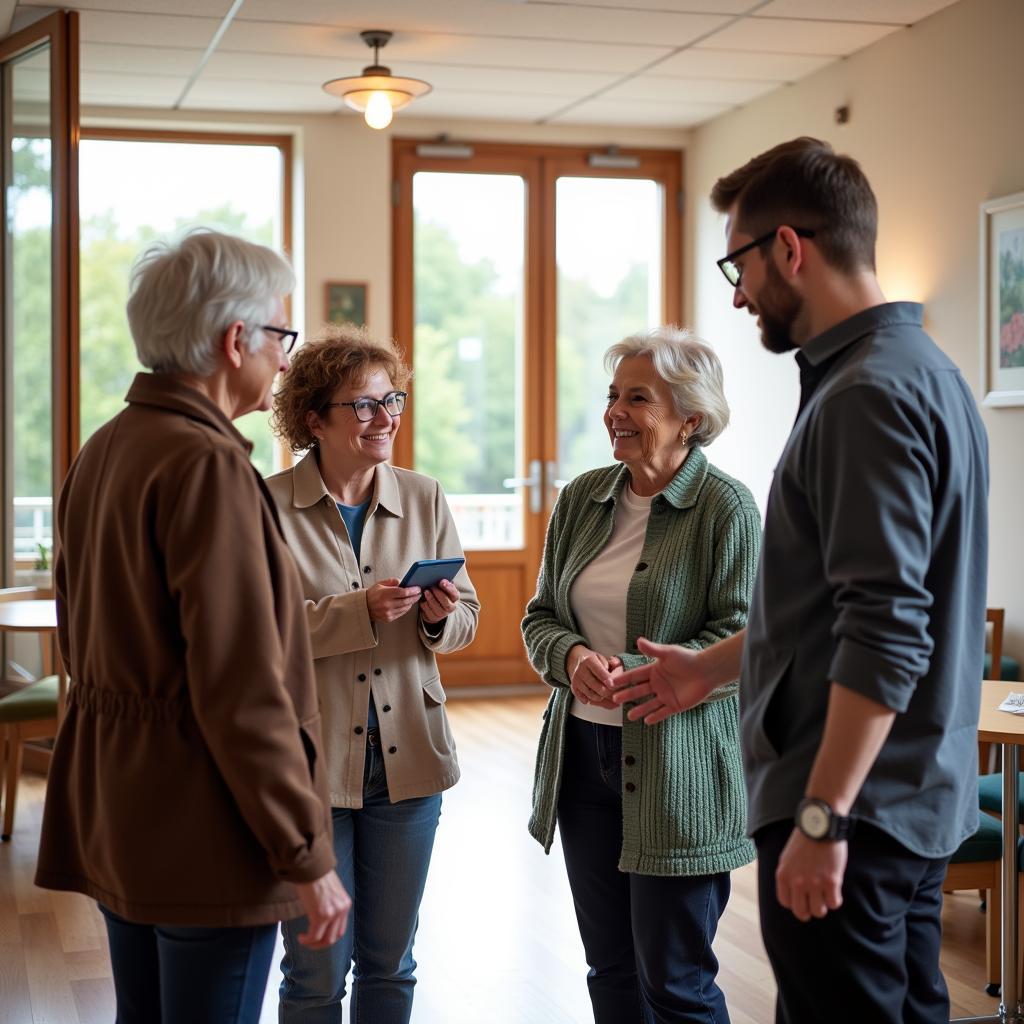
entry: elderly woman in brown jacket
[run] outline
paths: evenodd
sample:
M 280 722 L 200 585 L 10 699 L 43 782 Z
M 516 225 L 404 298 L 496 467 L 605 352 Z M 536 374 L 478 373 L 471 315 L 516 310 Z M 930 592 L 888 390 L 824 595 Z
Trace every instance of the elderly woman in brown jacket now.
M 50 771 L 36 881 L 43 887 L 81 892 L 97 900 L 106 918 L 120 1024 L 256 1022 L 260 1012 L 279 920 L 305 914 L 309 925 L 299 940 L 316 949 L 332 944 L 344 930 L 350 903 L 334 869 L 319 716 L 300 583 L 266 488 L 249 460 L 250 446 L 230 420 L 270 404 L 270 388 L 296 335 L 285 326 L 283 299 L 294 287 L 292 271 L 277 253 L 230 236 L 197 231 L 175 246 L 154 245 L 133 269 L 128 317 L 139 358 L 153 372 L 137 374 L 124 410 L 89 439 L 73 465 L 58 500 L 56 582 L 61 653 L 73 680 Z
M 479 605 L 466 570 L 428 590 L 397 585 L 414 560 L 463 556 L 449 507 L 437 480 L 387 465 L 406 401 L 409 375 L 394 347 L 353 326 L 331 326 L 297 351 L 275 400 L 275 425 L 294 452 L 309 451 L 294 468 L 267 480 L 299 568 L 324 722 L 325 746 L 338 870 L 346 887 L 356 894 L 358 909 L 350 934 L 328 951 L 313 951 L 298 943 L 301 921 L 285 925 L 280 1021 L 314 1024 L 341 1022 L 346 973 L 354 958 L 351 1018 L 373 1024 L 407 1024 L 412 1008 L 415 963 L 412 948 L 443 792 L 460 777 L 435 655 L 464 648 L 475 636 Z

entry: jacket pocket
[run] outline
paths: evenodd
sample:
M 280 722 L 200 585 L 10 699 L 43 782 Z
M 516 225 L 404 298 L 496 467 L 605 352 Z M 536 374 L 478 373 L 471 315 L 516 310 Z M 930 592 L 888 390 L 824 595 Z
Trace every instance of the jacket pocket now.
M 777 719 L 779 710 L 777 703 L 782 685 L 788 676 L 794 659 L 794 650 L 782 649 L 773 652 L 759 664 L 746 666 L 747 672 L 753 672 L 759 680 L 757 691 L 752 693 L 749 685 L 742 687 L 741 725 L 745 748 L 758 760 L 777 760 L 779 756 L 777 747 L 769 730 L 769 722 Z
M 441 683 L 439 676 L 435 676 L 422 683 L 423 689 L 427 702 L 436 705 L 441 705 L 446 703 L 446 695 Z
M 318 752 L 317 739 L 320 734 L 320 716 L 316 715 L 300 723 L 299 730 L 303 748 L 307 761 L 311 780 L 316 778 L 316 765 L 318 758 Z

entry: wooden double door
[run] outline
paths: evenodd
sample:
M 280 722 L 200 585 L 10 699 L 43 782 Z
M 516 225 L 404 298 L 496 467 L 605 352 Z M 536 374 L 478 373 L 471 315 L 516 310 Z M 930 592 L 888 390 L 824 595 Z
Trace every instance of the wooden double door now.
M 682 154 L 677 151 L 425 143 L 421 139 L 393 141 L 394 330 L 411 361 L 415 374 L 394 461 L 441 480 L 457 522 L 482 607 L 479 635 L 471 648 L 443 659 L 445 684 L 475 686 L 536 681 L 522 646 L 518 624 L 536 583 L 545 528 L 560 487 L 582 471 L 611 462 L 603 418 L 609 377 L 602 362 L 606 348 L 627 335 L 680 319 Z

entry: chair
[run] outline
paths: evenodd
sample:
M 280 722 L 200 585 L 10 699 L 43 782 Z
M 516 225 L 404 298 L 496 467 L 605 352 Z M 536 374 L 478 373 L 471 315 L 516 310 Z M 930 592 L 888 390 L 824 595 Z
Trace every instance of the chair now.
M 0 727 L 3 733 L 3 758 L 0 779 L 3 783 L 4 797 L 3 827 L 0 840 L 9 841 L 12 835 L 19 777 L 21 772 L 24 741 L 53 738 L 57 732 L 60 695 L 60 685 L 58 675 L 45 676 L 0 699 Z M 0 590 L 0 602 L 38 598 L 43 594 L 34 588 L 9 588 Z M 40 634 L 43 671 L 52 668 L 48 641 Z
M 986 992 L 990 995 L 998 995 L 1001 978 L 1000 962 L 1001 952 L 1001 930 L 1000 925 L 1002 832 L 1000 823 L 989 815 L 979 812 L 979 830 L 963 843 L 951 858 L 942 887 L 944 893 L 965 889 L 982 890 L 986 895 L 985 911 L 986 917 Z

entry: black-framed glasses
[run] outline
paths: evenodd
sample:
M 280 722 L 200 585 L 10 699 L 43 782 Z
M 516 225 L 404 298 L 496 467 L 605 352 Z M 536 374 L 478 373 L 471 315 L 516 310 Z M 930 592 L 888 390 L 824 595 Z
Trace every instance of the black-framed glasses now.
M 773 240 L 777 233 L 783 225 L 779 225 L 758 238 L 729 253 L 724 257 L 716 261 L 717 265 L 729 283 L 734 288 L 738 287 L 742 278 L 742 268 L 735 263 L 736 258 L 755 248 Z M 794 228 L 794 232 L 798 237 L 811 238 L 815 237 L 816 232 L 810 229 Z
M 334 407 L 351 406 L 357 419 L 362 422 L 370 422 L 376 417 L 378 409 L 382 406 L 392 418 L 403 413 L 408 395 L 403 391 L 393 391 L 379 400 L 369 397 L 363 397 L 351 402 L 339 402 L 329 403 L 323 407 L 324 411 Z
M 271 325 L 261 325 L 260 329 L 264 331 L 269 331 L 279 335 L 283 350 L 287 355 L 291 352 L 298 338 L 299 332 L 296 330 L 283 328 Z

